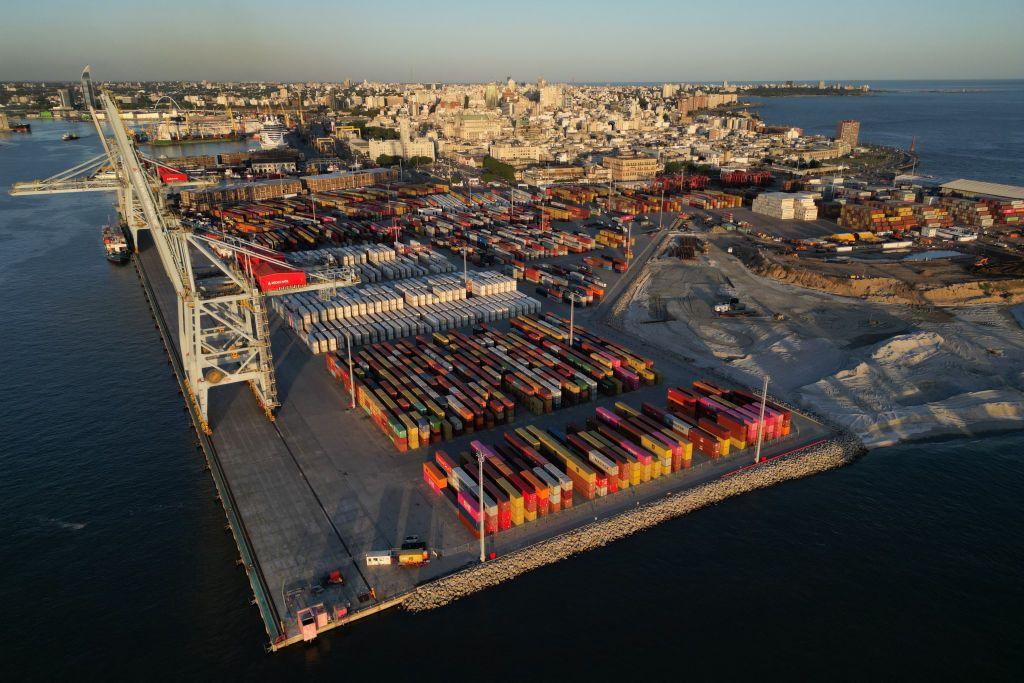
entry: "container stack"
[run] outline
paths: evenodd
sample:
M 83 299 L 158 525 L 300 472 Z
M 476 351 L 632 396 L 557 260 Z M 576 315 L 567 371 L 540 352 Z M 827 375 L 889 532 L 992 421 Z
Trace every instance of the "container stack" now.
M 516 403 L 539 415 L 594 399 L 600 393 L 612 396 L 658 380 L 652 363 L 608 341 L 582 331 L 571 346 L 559 319 L 518 318 L 510 332 L 503 333 L 482 327 L 468 335 L 455 331 L 437 332 L 392 344 L 385 341 L 354 353 L 350 372 L 346 353 L 328 353 L 327 370 L 349 391 L 355 391 L 356 400 L 401 452 L 513 421 Z
M 991 228 L 995 223 L 995 218 L 990 206 L 984 203 L 967 199 L 945 198 L 942 203 L 949 211 L 952 218 L 956 224 L 984 228 Z
M 742 206 L 742 196 L 711 190 L 705 190 L 701 192 L 693 192 L 685 194 L 681 196 L 682 203 L 686 205 L 704 209 L 719 209 L 738 208 Z
M 469 293 L 474 296 L 492 296 L 498 294 L 507 293 L 516 291 L 516 282 L 514 278 L 498 273 L 486 271 L 472 273 L 469 277 L 466 286 Z
M 917 219 L 919 228 L 928 228 L 935 229 L 951 227 L 954 224 L 947 208 L 939 205 L 933 205 L 917 204 L 912 208 Z
M 1024 222 L 1024 200 L 981 200 L 987 205 L 995 220 L 995 224 L 1004 225 L 1013 228 L 1020 227 Z
M 477 274 L 480 289 L 489 293 L 469 295 L 461 276 L 441 275 L 403 281 L 392 285 L 366 285 L 339 289 L 328 301 L 313 292 L 284 295 L 273 300 L 272 307 L 315 354 L 344 348 L 347 342 L 357 346 L 427 333 L 540 312 L 539 302 L 515 290 L 515 280 L 496 273 Z
M 817 220 L 817 208 L 812 194 L 800 193 L 766 192 L 759 195 L 754 199 L 752 207 L 753 212 L 783 220 L 793 219 L 798 220 Z
M 839 224 L 856 231 L 887 232 L 901 232 L 917 228 L 920 222 L 914 210 L 922 210 L 920 205 L 910 204 L 902 202 L 868 202 L 861 204 L 845 204 L 840 212 Z
M 470 442 L 468 451 L 456 454 L 442 450 L 435 451 L 433 459 L 424 464 L 424 478 L 431 490 L 450 501 L 462 525 L 477 538 L 482 520 L 485 535 L 495 534 L 572 507 L 579 502 L 614 494 L 691 468 L 695 455 L 712 461 L 754 446 L 760 434 L 765 443 L 789 435 L 791 412 L 769 402 L 762 422 L 755 396 L 739 390 L 728 390 L 697 381 L 691 389 L 669 389 L 666 407 L 660 408 L 646 402 L 638 408 L 619 401 L 611 408 L 598 407 L 585 424 L 569 425 L 563 430 L 544 429 L 531 425 L 505 432 L 500 442 L 488 445 L 478 440 Z M 483 480 L 479 479 L 479 458 L 483 458 Z

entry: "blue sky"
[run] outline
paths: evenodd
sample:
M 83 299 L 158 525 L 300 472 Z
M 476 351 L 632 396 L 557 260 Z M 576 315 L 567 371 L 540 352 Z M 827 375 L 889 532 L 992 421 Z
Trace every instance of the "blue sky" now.
M 515 0 L 498 3 L 449 1 L 332 2 L 303 0 L 294 3 L 260 0 L 94 1 L 21 0 L 6 5 L 0 18 L 0 80 L 74 80 L 86 62 L 100 79 L 340 80 L 344 79 L 485 81 L 512 76 L 518 80 L 581 81 L 649 81 L 801 79 L 848 80 L 950 78 L 1024 78 L 1024 52 L 1020 39 L 1024 7 L 1022 0 L 805 2 L 801 0 L 683 2 Z

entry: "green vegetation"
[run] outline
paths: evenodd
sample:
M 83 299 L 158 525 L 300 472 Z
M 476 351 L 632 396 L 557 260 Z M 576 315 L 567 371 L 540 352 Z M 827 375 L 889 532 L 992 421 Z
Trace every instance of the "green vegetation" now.
M 414 156 L 405 161 L 405 165 L 412 167 L 416 167 L 425 165 L 429 165 L 433 163 L 433 159 L 429 157 L 421 156 Z
M 402 157 L 382 154 L 375 160 L 379 167 L 387 167 L 396 166 L 400 164 L 411 167 L 415 167 L 433 164 L 432 158 L 421 156 L 415 156 L 403 161 Z
M 362 139 L 379 139 L 386 140 L 399 139 L 399 132 L 393 129 L 376 126 L 369 126 L 366 119 L 356 119 L 347 124 L 359 129 Z
M 489 156 L 486 156 L 483 161 L 483 167 L 485 171 L 482 178 L 487 182 L 499 179 L 514 183 L 516 182 L 515 173 L 515 169 L 511 166 Z
M 711 165 L 698 163 L 689 161 L 672 161 L 666 163 L 664 173 L 666 176 L 683 172 L 693 174 L 699 174 L 713 176 L 716 174 L 716 170 Z

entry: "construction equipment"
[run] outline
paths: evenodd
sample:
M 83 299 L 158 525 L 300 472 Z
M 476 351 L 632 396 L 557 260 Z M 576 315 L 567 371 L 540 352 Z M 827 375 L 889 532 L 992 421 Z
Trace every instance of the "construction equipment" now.
M 269 324 L 262 294 L 234 263 L 225 261 L 212 249 L 208 239 L 193 232 L 166 208 L 163 195 L 159 191 L 158 164 L 148 162 L 139 154 L 109 93 L 95 91 L 88 65 L 82 72 L 82 90 L 105 154 L 42 181 L 14 184 L 11 195 L 24 195 L 87 191 L 116 191 L 120 223 L 129 230 L 137 250 L 139 233 L 148 229 L 162 268 L 173 289 L 177 305 L 176 322 L 183 383 L 199 427 L 209 434 L 209 392 L 212 388 L 240 382 L 248 383 L 265 415 L 271 420 L 278 403 L 276 380 L 271 354 Z M 227 290 L 209 294 L 197 272 L 207 271 L 211 266 L 230 282 Z M 96 172 L 106 160 L 113 177 L 98 180 Z M 103 113 L 112 135 L 108 137 L 98 116 L 97 106 Z

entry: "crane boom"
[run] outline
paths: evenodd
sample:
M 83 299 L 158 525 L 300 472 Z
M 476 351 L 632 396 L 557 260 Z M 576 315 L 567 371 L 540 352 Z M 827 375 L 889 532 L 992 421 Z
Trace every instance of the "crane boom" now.
M 158 190 L 159 180 L 142 163 L 144 159 L 153 170 L 162 165 L 140 155 L 109 93 L 95 90 L 88 65 L 82 72 L 82 92 L 105 153 L 45 180 L 13 184 L 11 195 L 50 194 L 59 192 L 116 191 L 122 225 L 130 230 L 137 249 L 140 230 L 149 230 L 163 270 L 174 290 L 177 307 L 178 345 L 171 353 L 179 352 L 184 373 L 183 383 L 203 430 L 210 432 L 209 392 L 212 388 L 240 382 L 248 383 L 265 415 L 271 420 L 278 403 L 275 373 L 271 353 L 270 328 L 263 296 L 234 260 L 224 260 L 211 250 L 208 238 L 196 234 L 167 209 Z M 197 278 L 194 262 L 215 268 L 231 282 L 227 286 L 205 287 Z M 114 177 L 100 179 L 95 173 L 106 159 Z M 112 135 L 108 138 L 98 117 L 101 110 Z

